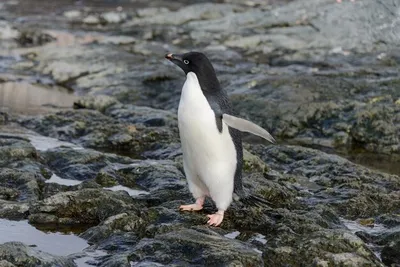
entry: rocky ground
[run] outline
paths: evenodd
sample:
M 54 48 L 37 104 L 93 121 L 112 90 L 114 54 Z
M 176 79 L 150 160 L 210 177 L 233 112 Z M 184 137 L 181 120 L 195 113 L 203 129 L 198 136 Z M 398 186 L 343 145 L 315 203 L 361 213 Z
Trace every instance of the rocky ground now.
M 0 266 L 350 266 L 400 266 L 400 80 L 399 76 L 400 4 L 395 1 L 368 0 L 338 3 L 334 0 L 258 1 L 226 1 L 192 4 L 187 1 L 144 1 L 92 2 L 58 1 L 44 6 L 43 1 L 11 0 L 0 3 L 0 105 L 0 218 L 29 221 L 32 225 L 56 229 L 74 227 L 85 230 L 79 234 L 91 245 L 89 250 L 100 250 L 106 253 L 80 264 L 83 254 L 62 256 L 52 255 L 20 242 L 9 242 L 0 245 Z M 232 203 L 222 226 L 218 228 L 205 226 L 206 215 L 216 209 L 209 201 L 204 211 L 193 213 L 179 212 L 178 205 L 192 201 L 183 172 L 176 114 L 184 74 L 163 58 L 166 52 L 180 52 L 189 50 L 203 50 L 212 60 L 222 84 L 227 90 L 238 114 L 265 127 L 279 140 L 278 145 L 270 145 L 257 138 L 246 135 L 244 177 L 246 189 L 269 201 L 269 206 L 251 207 L 239 202 Z M 61 91 L 75 101 L 66 107 L 63 101 L 35 107 L 35 112 L 22 112 L 9 102 L 10 96 L 1 91 L 11 84 L 17 91 L 20 84 L 30 84 L 34 90 Z M 58 183 L 51 182 L 54 177 L 62 178 Z M 116 186 L 122 190 L 106 190 Z

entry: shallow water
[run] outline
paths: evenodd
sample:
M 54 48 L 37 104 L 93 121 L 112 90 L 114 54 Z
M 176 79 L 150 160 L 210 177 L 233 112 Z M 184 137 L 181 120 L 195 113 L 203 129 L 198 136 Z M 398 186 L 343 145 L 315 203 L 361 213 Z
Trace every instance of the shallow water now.
M 362 225 L 356 221 L 341 219 L 342 222 L 346 227 L 349 230 L 354 234 L 357 232 L 364 232 L 370 234 L 381 234 L 389 230 L 385 227 L 381 224 L 378 224 L 374 223 L 374 224 L 370 226 L 366 226 Z M 367 243 L 367 245 L 374 253 L 380 260 L 381 258 L 381 247 L 375 244 Z
M 60 177 L 55 174 L 53 174 L 50 178 L 50 179 L 45 181 L 45 183 L 54 183 L 62 185 L 72 186 L 77 185 L 82 183 L 82 181 L 75 180 L 69 179 L 64 179 Z
M 147 192 L 142 190 L 132 189 L 125 186 L 120 185 L 116 185 L 116 186 L 104 188 L 104 189 L 113 191 L 117 191 L 121 190 L 125 191 L 131 196 L 137 196 L 145 194 L 150 194 Z
M 62 88 L 56 86 L 48 87 L 41 85 L 35 85 L 25 82 L 6 82 L 4 83 L 0 83 L 0 110 L 6 111 L 17 112 L 20 114 L 29 114 L 29 115 L 41 113 L 54 107 L 61 108 L 72 108 L 74 102 L 78 97 Z
M 37 250 L 60 256 L 66 256 L 71 254 L 80 252 L 89 246 L 85 240 L 71 233 L 51 232 L 46 232 L 39 230 L 31 225 L 26 221 L 12 221 L 4 219 L 0 219 L 0 239 L 0 243 L 3 243 L 13 241 L 19 241 L 31 246 L 31 245 L 35 246 Z

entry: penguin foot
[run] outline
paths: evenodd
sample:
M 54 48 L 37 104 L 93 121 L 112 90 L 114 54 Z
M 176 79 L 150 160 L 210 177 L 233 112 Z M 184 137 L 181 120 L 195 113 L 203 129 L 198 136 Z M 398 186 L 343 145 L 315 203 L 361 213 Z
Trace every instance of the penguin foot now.
M 181 205 L 179 209 L 183 211 L 198 211 L 203 209 L 203 206 L 197 203 L 193 203 L 195 204 L 185 205 Z
M 201 198 L 197 198 L 195 203 L 194 204 L 186 205 L 181 205 L 179 209 L 183 211 L 198 211 L 203 209 L 203 206 L 205 198 L 203 197 L 199 197 Z
M 219 211 L 214 214 L 207 215 L 207 217 L 210 219 L 206 222 L 211 226 L 218 226 L 222 223 L 224 216 L 224 211 Z

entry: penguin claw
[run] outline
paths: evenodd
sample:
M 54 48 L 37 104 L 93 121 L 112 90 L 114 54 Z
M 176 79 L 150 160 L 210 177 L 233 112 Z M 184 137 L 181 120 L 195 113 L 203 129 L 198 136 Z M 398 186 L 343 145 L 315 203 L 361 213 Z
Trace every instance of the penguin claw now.
M 208 215 L 206 216 L 210 219 L 206 222 L 211 226 L 218 226 L 222 223 L 224 216 L 223 212 L 222 214 L 217 212 L 218 213 Z
M 203 206 L 196 203 L 188 205 L 182 205 L 178 208 L 182 211 L 198 211 L 203 209 Z

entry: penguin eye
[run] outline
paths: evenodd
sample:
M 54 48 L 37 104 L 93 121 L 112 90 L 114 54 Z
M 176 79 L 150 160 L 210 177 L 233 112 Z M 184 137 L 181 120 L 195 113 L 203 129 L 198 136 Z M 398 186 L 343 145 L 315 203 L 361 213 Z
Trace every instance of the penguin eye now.
M 189 64 L 189 61 L 185 59 L 184 61 L 183 59 L 184 64 Z

